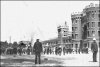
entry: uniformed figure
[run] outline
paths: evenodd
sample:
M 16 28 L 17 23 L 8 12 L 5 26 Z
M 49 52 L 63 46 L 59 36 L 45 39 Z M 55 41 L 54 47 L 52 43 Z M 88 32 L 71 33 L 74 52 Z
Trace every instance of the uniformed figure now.
M 27 54 L 30 55 L 30 50 L 31 52 L 29 45 L 27 49 Z
M 18 51 L 18 52 L 21 57 L 22 53 L 22 48 L 23 47 L 19 46 Z
M 13 46 L 13 50 L 14 58 L 17 54 L 17 46 L 18 46 L 17 42 L 14 42 L 12 48 Z
M 37 39 L 33 47 L 33 49 L 35 53 L 35 63 L 36 65 L 39 61 L 39 64 L 41 64 L 41 58 L 40 60 L 42 49 L 42 43 L 38 41 L 40 40 L 38 39 Z
M 63 47 L 63 53 L 65 56 L 65 51 L 66 51 L 65 47 Z
M 93 38 L 93 43 L 91 45 L 91 49 L 93 53 L 93 62 L 97 62 L 97 57 L 98 47 L 96 41 L 96 40 L 97 39 Z

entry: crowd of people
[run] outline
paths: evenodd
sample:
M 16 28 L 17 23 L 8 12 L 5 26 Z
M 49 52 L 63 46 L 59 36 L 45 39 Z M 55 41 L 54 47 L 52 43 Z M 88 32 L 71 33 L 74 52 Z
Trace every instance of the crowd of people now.
M 14 44 L 10 43 L 9 44 L 6 42 L 0 42 L 1 43 L 0 46 L 1 47 L 0 50 L 0 54 L 11 55 L 15 55 L 13 56 L 20 55 L 20 56 L 24 54 L 30 55 L 33 54 L 35 55 L 35 64 L 37 64 L 37 57 L 39 57 L 39 65 L 41 63 L 40 59 L 41 53 L 42 51 L 42 54 L 48 54 L 46 55 L 50 54 L 61 55 L 62 52 L 64 56 L 66 54 L 77 53 L 75 54 L 80 53 L 78 54 L 83 53 L 87 53 L 88 55 L 88 50 L 89 52 L 88 48 L 85 47 L 84 49 L 82 48 L 83 49 L 75 48 L 75 49 L 63 47 L 63 48 L 60 46 L 52 47 L 48 46 L 50 47 L 42 47 L 42 43 L 38 41 L 40 40 L 38 39 L 37 38 L 36 43 L 35 41 L 33 48 L 30 42 L 28 46 L 27 45 L 27 44 L 22 43 L 24 42 L 20 42 L 19 44 L 16 42 L 12 43 Z M 91 45 L 91 49 L 93 53 L 93 61 L 96 62 L 97 60 L 96 61 L 96 56 L 98 51 L 98 47 L 95 39 L 93 39 L 93 43 Z
M 34 53 L 33 48 L 31 44 L 31 43 L 27 46 L 26 47 L 27 44 L 22 43 L 24 42 L 20 42 L 19 44 L 16 42 L 12 43 L 14 44 L 10 43 L 9 44 L 6 42 L 1 42 L 0 54 L 4 54 L 11 55 L 13 54 L 18 55 L 16 54 L 20 55 L 25 54 L 29 55 Z M 88 48 L 81 49 L 81 50 L 78 48 L 73 49 L 73 48 L 64 47 L 62 48 L 61 46 L 57 46 L 53 47 L 47 46 L 49 47 L 43 47 L 43 52 L 42 50 L 43 54 L 48 54 L 46 55 L 50 54 L 61 55 L 62 52 L 64 56 L 66 54 L 77 53 L 75 54 L 80 53 L 78 54 L 83 53 L 88 53 Z
M 1 46 L 0 50 L 0 54 L 11 55 L 17 55 L 17 54 L 21 55 L 27 53 L 29 55 L 30 55 L 32 51 L 32 47 L 30 43 L 29 46 L 25 46 L 27 45 L 21 42 L 18 44 L 17 42 L 11 43 L 4 42 L 0 42 L 1 43 L 0 48 Z
M 89 51 L 87 47 L 82 49 L 78 48 L 72 49 L 74 48 L 69 48 L 63 47 L 63 48 L 58 46 L 54 48 L 50 47 L 48 47 L 44 48 L 44 54 L 50 54 L 61 55 L 62 52 L 64 54 L 62 55 L 75 53 L 77 54 L 84 53 L 88 54 Z

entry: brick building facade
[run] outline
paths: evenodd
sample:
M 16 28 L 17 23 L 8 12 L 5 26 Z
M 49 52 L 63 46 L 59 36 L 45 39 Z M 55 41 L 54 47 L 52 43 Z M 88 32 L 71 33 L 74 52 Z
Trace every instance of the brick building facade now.
M 73 40 L 73 44 L 78 44 L 78 47 L 80 47 L 80 41 L 84 42 L 83 43 L 83 47 L 84 47 L 84 43 L 86 43 L 86 46 L 90 48 L 91 47 L 91 43 L 94 37 L 95 37 L 98 45 L 100 45 L 100 9 L 98 8 L 100 8 L 98 4 L 92 4 L 91 2 L 91 4 L 85 7 L 81 13 L 76 13 L 71 15 L 72 23 L 72 33 L 73 31 L 72 36 Z

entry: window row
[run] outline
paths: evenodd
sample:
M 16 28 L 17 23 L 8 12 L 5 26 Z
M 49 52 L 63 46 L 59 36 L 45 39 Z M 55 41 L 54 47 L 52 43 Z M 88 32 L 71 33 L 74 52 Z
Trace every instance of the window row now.
M 94 33 L 95 35 L 95 31 L 88 31 L 87 34 L 88 37 L 92 37 L 93 35 Z M 100 31 L 98 31 L 98 35 L 100 38 Z
M 88 31 L 87 34 L 88 37 L 94 36 L 92 35 L 95 34 L 95 31 Z
M 72 27 L 72 31 L 77 31 L 79 29 L 76 27 Z
M 98 10 L 94 11 L 90 11 L 87 13 L 93 13 L 100 12 L 100 10 L 96 11 Z
M 68 43 L 71 42 L 71 39 L 67 39 L 63 40 L 64 43 Z
M 74 19 L 76 20 L 72 20 L 72 24 L 75 24 L 82 21 L 79 19 Z
M 72 20 L 81 19 L 81 17 L 74 17 L 76 18 L 72 18 Z
M 95 27 L 95 22 L 88 22 L 87 25 L 88 29 L 90 27 Z M 98 22 L 98 27 L 100 27 L 100 22 Z
M 75 39 L 79 38 L 78 37 L 78 34 L 72 34 L 72 38 Z
M 88 28 L 93 27 L 95 27 L 95 22 L 88 22 L 87 25 Z
M 69 31 L 65 31 L 63 32 L 67 32 Z

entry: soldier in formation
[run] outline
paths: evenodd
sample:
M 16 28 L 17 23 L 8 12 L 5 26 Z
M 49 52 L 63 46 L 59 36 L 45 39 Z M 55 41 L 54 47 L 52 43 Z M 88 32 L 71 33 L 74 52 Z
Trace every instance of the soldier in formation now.
M 35 53 L 35 63 L 36 65 L 39 61 L 39 64 L 41 64 L 41 53 L 43 49 L 42 48 L 42 43 L 38 41 L 40 40 L 38 38 L 34 44 L 33 49 Z

